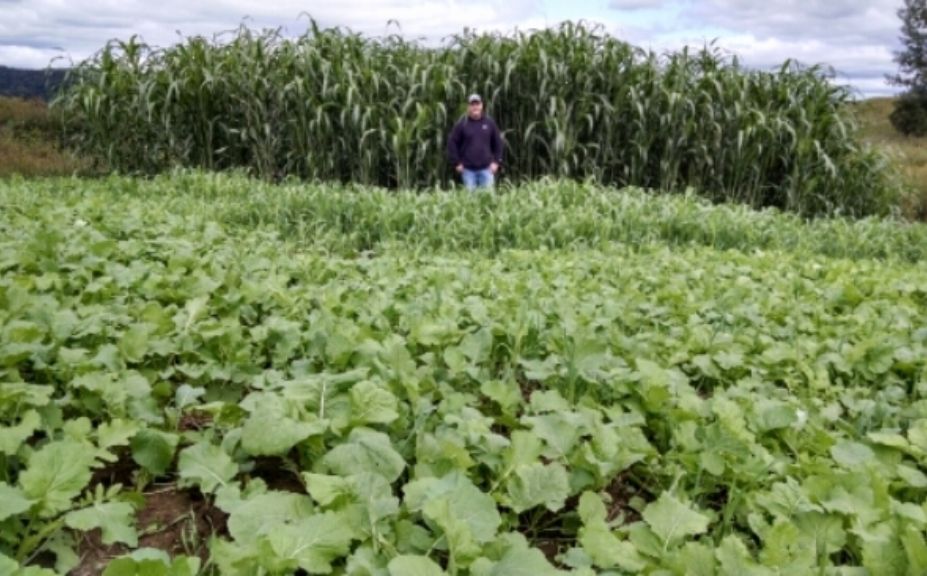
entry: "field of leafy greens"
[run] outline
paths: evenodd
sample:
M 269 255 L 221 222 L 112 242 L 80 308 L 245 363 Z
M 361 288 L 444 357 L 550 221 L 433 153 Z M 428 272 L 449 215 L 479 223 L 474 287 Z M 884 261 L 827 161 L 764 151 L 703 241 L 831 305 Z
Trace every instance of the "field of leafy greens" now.
M 501 190 L 496 196 L 468 196 L 462 192 L 411 194 L 302 185 L 272 186 L 240 178 L 181 174 L 145 181 L 123 178 L 0 182 L 0 574 L 221 575 L 278 574 L 540 576 L 551 574 L 844 575 L 923 574 L 927 569 L 927 278 L 925 228 L 886 220 L 804 222 L 789 216 L 557 182 Z

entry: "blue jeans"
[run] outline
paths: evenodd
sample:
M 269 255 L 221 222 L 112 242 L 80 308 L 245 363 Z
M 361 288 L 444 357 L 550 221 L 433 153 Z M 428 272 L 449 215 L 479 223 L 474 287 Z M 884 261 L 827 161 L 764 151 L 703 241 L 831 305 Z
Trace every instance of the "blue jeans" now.
M 462 173 L 462 178 L 464 185 L 468 190 L 472 190 L 476 188 L 492 188 L 494 184 L 494 176 L 491 170 L 487 168 L 480 170 L 472 170 L 465 168 Z

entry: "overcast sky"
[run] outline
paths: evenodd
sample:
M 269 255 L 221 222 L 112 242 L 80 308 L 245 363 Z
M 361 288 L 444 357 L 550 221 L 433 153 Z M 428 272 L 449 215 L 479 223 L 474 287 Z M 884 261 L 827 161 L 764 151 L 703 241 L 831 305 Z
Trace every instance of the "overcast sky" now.
M 718 39 L 723 48 L 739 55 L 748 66 L 770 69 L 790 57 L 806 63 L 823 63 L 835 67 L 841 82 L 852 85 L 867 96 L 890 93 L 883 76 L 895 70 L 891 55 L 898 46 L 899 21 L 896 13 L 903 0 L 675 0 L 322 0 L 159 0 L 155 2 L 135 0 L 0 0 L 0 65 L 31 68 L 43 68 L 57 55 L 79 60 L 92 54 L 111 38 L 126 38 L 137 33 L 148 43 L 163 46 L 175 42 L 182 35 L 210 34 L 237 27 L 245 17 L 252 26 L 281 26 L 294 35 L 306 30 L 307 12 L 323 25 L 337 25 L 376 35 L 386 34 L 389 20 L 398 20 L 406 36 L 434 41 L 468 27 L 483 31 L 539 28 L 566 20 L 585 19 L 603 24 L 612 33 L 635 44 L 661 50 Z

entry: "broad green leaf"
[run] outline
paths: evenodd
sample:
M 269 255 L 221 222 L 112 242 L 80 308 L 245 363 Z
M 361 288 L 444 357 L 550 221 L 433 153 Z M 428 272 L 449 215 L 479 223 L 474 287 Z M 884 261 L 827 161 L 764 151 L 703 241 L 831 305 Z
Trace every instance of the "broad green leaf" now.
M 536 463 L 530 465 L 517 467 L 513 475 L 507 483 L 507 492 L 511 508 L 517 513 L 542 505 L 552 512 L 560 511 L 570 494 L 569 479 L 565 468 L 557 463 L 546 465 Z
M 819 556 L 827 556 L 843 548 L 846 542 L 846 533 L 843 527 L 843 520 L 838 515 L 809 512 L 798 516 L 795 520 L 795 524 L 801 533 L 803 538 L 813 546 Z
M 647 408 L 651 410 L 658 410 L 671 396 L 671 385 L 673 381 L 673 373 L 669 370 L 663 368 L 653 361 L 638 358 L 637 365 L 640 379 L 638 392 L 643 400 Z
M 116 419 L 100 424 L 97 428 L 97 443 L 100 448 L 106 449 L 118 446 L 125 446 L 130 444 L 130 439 L 136 436 L 139 431 L 139 427 L 138 423 L 121 419 Z
M 16 487 L 10 486 L 5 483 L 0 482 L 0 522 L 9 518 L 25 512 L 31 508 L 33 503 L 30 499 L 26 498 L 22 491 Z
M 521 466 L 529 466 L 536 462 L 543 452 L 543 445 L 541 439 L 533 433 L 522 430 L 516 430 L 510 435 L 511 443 L 506 452 L 506 461 L 508 470 L 513 470 Z
M 210 493 L 230 482 L 238 472 L 238 467 L 226 453 L 218 446 L 203 441 L 180 451 L 178 466 L 178 472 L 183 485 L 197 485 L 203 493 Z
M 95 449 L 83 443 L 71 440 L 63 440 L 49 443 L 31 456 L 27 468 L 19 477 L 19 482 L 25 496 L 31 500 L 39 502 L 43 515 L 50 516 L 70 508 L 72 500 L 87 486 L 91 479 L 91 467 L 94 462 Z
M 525 377 L 532 381 L 545 382 L 557 374 L 557 367 L 559 360 L 554 356 L 549 356 L 544 359 L 520 359 L 519 363 L 524 369 Z
M 907 570 L 908 560 L 906 552 L 893 530 L 887 528 L 884 538 L 867 540 L 862 545 L 862 564 L 872 575 L 893 574 L 913 574 Z
M 337 476 L 309 473 L 303 473 L 302 476 L 306 485 L 307 490 L 313 499 L 322 506 L 326 506 L 330 505 L 338 499 L 351 495 L 353 491 L 352 483 L 349 478 Z
M 445 574 L 439 565 L 429 558 L 422 556 L 400 555 L 389 562 L 388 567 L 390 576 L 441 576 Z
M 393 493 L 392 486 L 384 477 L 378 474 L 364 473 L 350 477 L 351 489 L 355 500 L 364 511 L 365 520 L 359 530 L 376 530 L 375 526 L 380 520 L 394 516 L 399 512 L 399 501 Z
M 56 535 L 52 536 L 42 547 L 55 557 L 55 570 L 60 574 L 68 574 L 80 564 L 80 558 L 77 553 L 78 545 L 75 535 L 67 531 L 59 531 Z
M 836 462 L 849 469 L 853 470 L 874 462 L 875 458 L 875 453 L 866 445 L 850 441 L 842 441 L 831 448 L 831 455 Z
M 927 419 L 919 419 L 911 425 L 908 431 L 908 439 L 912 445 L 916 447 L 926 454 L 927 452 Z
M 228 529 L 233 538 L 241 542 L 245 542 L 268 533 L 280 526 L 311 516 L 313 512 L 313 504 L 307 496 L 288 492 L 274 491 L 256 495 L 237 503 L 233 509 L 229 510 Z
M 837 512 L 850 516 L 856 516 L 862 524 L 869 524 L 882 516 L 882 512 L 875 501 L 875 496 L 870 486 L 866 483 L 845 482 L 845 484 L 829 485 L 829 479 L 821 478 L 815 478 L 807 483 L 812 486 L 818 482 L 821 488 L 826 487 L 827 493 L 818 493 L 814 496 L 821 501 L 822 508 L 828 512 Z
M 760 557 L 764 565 L 778 567 L 788 573 L 810 573 L 817 562 L 817 551 L 814 547 L 813 543 L 803 536 L 799 530 L 790 521 L 780 520 L 767 531 L 763 538 L 763 548 Z
M 21 382 L 4 382 L 0 389 L 0 408 L 9 407 L 35 407 L 35 408 L 48 406 L 55 391 L 55 387 L 49 386 L 32 384 Z
M 277 527 L 269 531 L 267 538 L 275 554 L 283 559 L 294 561 L 296 565 L 310 574 L 327 574 L 332 570 L 331 563 L 341 557 L 347 556 L 353 535 L 347 522 L 342 516 L 334 513 L 325 513 L 302 519 L 295 522 Z
M 194 387 L 187 384 L 183 384 L 176 389 L 174 402 L 176 407 L 181 410 L 187 407 L 195 405 L 198 403 L 199 398 L 206 394 L 206 389 L 201 387 Z
M 914 488 L 923 488 L 927 487 L 927 475 L 915 468 L 905 465 L 899 465 L 897 469 L 898 477 L 910 486 Z
M 107 406 L 114 413 L 122 414 L 126 409 L 127 404 L 130 400 L 143 401 L 151 395 L 151 385 L 144 376 L 137 372 L 116 373 L 115 371 L 101 371 L 84 374 L 73 379 L 70 386 L 74 388 L 83 389 L 95 393 Z
M 757 406 L 757 414 L 756 421 L 757 429 L 761 432 L 766 432 L 791 427 L 798 419 L 795 408 L 784 403 L 773 401 L 760 401 Z
M 927 522 L 927 514 L 922 506 L 908 502 L 899 502 L 892 499 L 891 504 L 892 512 L 904 520 L 906 523 L 909 522 L 916 526 L 923 527 Z
M 254 411 L 245 422 L 242 433 L 242 447 L 249 454 L 257 456 L 264 455 L 284 455 L 297 444 L 313 435 L 319 434 L 325 431 L 327 424 L 323 421 L 316 420 L 311 422 L 298 421 L 287 416 L 284 412 L 280 400 L 262 394 L 262 399 L 258 401 Z
M 151 328 L 148 324 L 134 324 L 123 334 L 119 342 L 118 347 L 123 356 L 130 362 L 140 362 L 148 351 L 148 338 Z
M 906 450 L 910 448 L 910 445 L 907 439 L 899 433 L 890 432 L 884 431 L 886 432 L 870 432 L 866 437 L 867 439 L 875 444 L 887 447 L 894 448 L 901 450 Z
M 79 417 L 65 420 L 62 426 L 62 431 L 67 438 L 72 440 L 81 441 L 89 440 L 93 429 L 93 422 L 87 417 Z
M 607 515 L 607 510 L 600 496 L 592 492 L 584 492 L 579 499 L 578 512 L 581 520 L 584 524 L 605 523 Z
M 580 531 L 579 541 L 585 551 L 592 559 L 596 566 L 605 569 L 616 567 L 628 572 L 635 573 L 644 569 L 646 563 L 632 543 L 619 538 L 609 531 L 606 525 L 602 524 L 585 527 Z
M 565 573 L 554 568 L 548 561 L 540 550 L 534 549 L 513 549 L 506 552 L 502 558 L 492 566 L 489 576 L 557 576 Z
M 130 443 L 133 460 L 138 464 L 156 476 L 165 474 L 173 461 L 176 448 L 179 441 L 178 435 L 150 429 L 141 429 L 132 439 Z
M 14 575 L 19 567 L 19 564 L 14 560 L 0 553 L 0 574 L 7 575 Z
M 28 566 L 21 568 L 16 573 L 15 571 L 15 576 L 58 576 L 53 570 L 36 566 Z
M 487 542 L 494 538 L 496 532 L 501 522 L 500 516 L 491 497 L 471 484 L 462 484 L 451 491 L 426 503 L 422 513 L 443 527 L 449 526 L 451 522 L 462 522 L 468 527 L 474 540 L 478 542 Z
M 769 492 L 760 493 L 755 496 L 758 504 L 774 515 L 789 519 L 800 513 L 814 511 L 821 511 L 821 508 L 812 502 L 802 488 L 791 476 L 784 482 L 779 482 L 773 485 Z
M 675 570 L 675 574 L 690 576 L 715 576 L 717 573 L 717 563 L 713 545 L 708 545 L 701 542 L 687 542 L 673 555 L 669 565 Z
M 359 424 L 387 424 L 397 419 L 399 415 L 397 411 L 398 405 L 396 397 L 388 390 L 370 381 L 365 380 L 354 385 L 350 390 L 351 412 L 352 422 Z
M 351 432 L 346 442 L 339 444 L 327 453 L 322 460 L 323 466 L 336 474 L 343 476 L 366 473 L 380 474 L 390 482 L 394 482 L 400 475 L 407 464 L 394 448 L 388 436 L 382 433 L 358 427 Z
M 388 558 L 384 554 L 380 554 L 375 551 L 369 546 L 361 546 L 355 550 L 353 554 L 347 560 L 345 572 L 346 576 L 390 576 L 387 567 Z
M 130 504 L 123 502 L 98 502 L 86 508 L 70 512 L 65 517 L 65 523 L 70 528 L 86 532 L 98 528 L 102 530 L 102 542 L 108 546 L 118 542 L 133 547 L 137 545 L 138 539 L 134 524 L 134 509 Z
M 25 441 L 32 436 L 41 424 L 41 419 L 38 413 L 33 410 L 29 410 L 23 416 L 19 423 L 14 426 L 0 426 L 0 454 L 4 454 L 8 456 L 14 456 Z
M 709 524 L 709 518 L 683 503 L 667 492 L 663 492 L 658 500 L 648 505 L 643 512 L 643 518 L 657 536 L 665 543 L 669 543 L 706 532 Z
M 927 573 L 927 544 L 923 531 L 913 526 L 905 526 L 900 536 L 900 539 L 906 555 L 909 573 L 918 574 L 922 574 Z
M 425 516 L 441 528 L 454 546 L 470 550 L 476 543 L 485 543 L 493 540 L 502 520 L 493 498 L 479 489 L 463 474 L 456 472 L 440 479 L 434 478 L 426 478 L 410 482 L 404 489 L 406 495 L 405 504 L 412 511 L 422 511 Z
M 755 562 L 747 548 L 740 538 L 734 535 L 726 536 L 714 552 L 720 566 L 718 576 L 773 576 L 778 573 L 770 569 L 759 565 Z
M 480 390 L 483 395 L 495 402 L 507 413 L 512 413 L 516 407 L 520 405 L 523 401 L 521 391 L 516 382 L 509 380 L 495 379 L 484 381 L 481 385 Z
M 540 416 L 525 418 L 524 421 L 529 424 L 536 435 L 545 441 L 551 449 L 553 458 L 567 458 L 582 435 L 584 426 L 587 422 L 586 418 L 579 414 L 568 412 L 547 414 Z
M 111 561 L 103 572 L 103 576 L 195 576 L 199 573 L 200 561 L 198 557 L 178 556 L 172 560 L 166 552 L 149 548 L 144 548 L 135 551 L 130 554 Z
M 600 568 L 607 569 L 617 567 L 628 572 L 635 573 L 645 569 L 646 563 L 632 543 L 618 538 L 609 528 L 606 522 L 607 511 L 603 502 L 597 494 L 590 492 L 585 492 L 580 498 L 578 510 L 583 525 L 580 530 L 578 540 L 583 549 L 589 556 L 594 564 Z

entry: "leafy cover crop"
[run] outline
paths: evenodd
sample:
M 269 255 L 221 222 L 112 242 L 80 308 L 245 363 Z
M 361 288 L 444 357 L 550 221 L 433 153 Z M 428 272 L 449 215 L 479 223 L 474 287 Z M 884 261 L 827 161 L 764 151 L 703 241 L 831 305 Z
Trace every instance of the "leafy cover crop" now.
M 166 192 L 160 203 L 114 198 L 104 191 L 58 195 L 21 181 L 0 190 L 0 572 L 25 575 L 66 572 L 85 561 L 89 537 L 111 548 L 106 575 L 157 574 L 543 575 L 548 574 L 920 574 L 927 570 L 927 474 L 927 288 L 927 270 L 915 263 L 835 259 L 804 252 L 723 252 L 707 247 L 609 244 L 563 251 L 425 252 L 395 243 L 372 257 L 346 257 L 285 243 L 272 229 L 224 226 L 205 211 L 180 211 L 179 191 Z M 140 512 L 164 485 L 198 499 L 220 516 L 203 553 L 167 553 L 144 545 L 152 528 L 139 523 Z M 216 200 L 213 213 L 220 217 L 236 200 Z
M 36 193 L 81 197 L 91 195 L 120 205 L 128 195 L 147 212 L 169 208 L 172 212 L 207 218 L 226 225 L 229 230 L 271 229 L 290 242 L 347 256 L 395 245 L 409 251 L 475 251 L 491 255 L 507 249 L 606 248 L 616 242 L 632 247 L 656 244 L 675 246 L 704 245 L 721 250 L 777 250 L 855 259 L 873 258 L 919 262 L 927 259 L 927 226 L 890 218 L 824 218 L 808 220 L 772 209 L 757 212 L 738 204 L 712 204 L 695 195 L 659 195 L 635 189 L 616 189 L 592 184 L 547 180 L 516 186 L 503 186 L 496 195 L 470 195 L 458 191 L 394 191 L 373 187 L 289 183 L 275 186 L 237 174 L 180 171 L 148 180 L 114 176 L 98 180 L 48 179 L 21 186 L 12 181 L 3 189 L 12 203 L 26 202 Z

